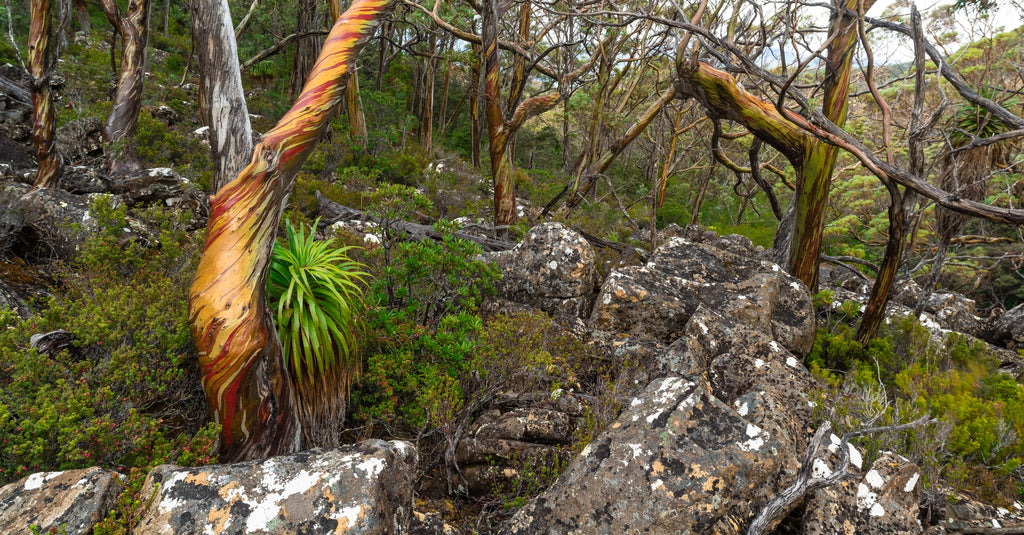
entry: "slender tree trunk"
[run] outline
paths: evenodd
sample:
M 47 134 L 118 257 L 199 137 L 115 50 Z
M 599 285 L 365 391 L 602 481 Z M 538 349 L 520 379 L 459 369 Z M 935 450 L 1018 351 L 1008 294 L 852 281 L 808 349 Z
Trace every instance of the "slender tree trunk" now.
M 473 168 L 479 170 L 481 167 L 481 151 L 480 153 L 482 127 L 480 123 L 481 99 L 481 78 L 482 74 L 481 63 L 481 47 L 473 44 L 472 48 L 474 53 L 471 68 L 471 74 L 472 78 L 471 85 L 470 108 L 471 134 L 471 157 Z
M 122 56 L 113 109 L 107 121 L 105 132 L 109 142 L 116 146 L 121 145 L 119 153 L 115 154 L 111 162 L 111 171 L 116 173 L 134 170 L 141 166 L 134 152 L 133 143 L 141 106 L 144 77 L 145 51 L 148 36 L 150 0 L 129 0 L 125 16 L 118 21 L 122 39 Z M 110 10 L 109 6 L 113 6 L 113 14 L 118 13 L 112 0 L 104 0 L 105 11 Z M 112 15 L 108 11 L 108 18 Z
M 293 97 L 298 95 L 305 83 L 306 79 L 319 52 L 319 39 L 313 35 L 296 39 L 289 85 L 289 92 Z M 298 33 L 307 32 L 323 26 L 316 24 L 317 10 L 317 0 L 299 0 L 295 32 Z
M 298 171 L 326 128 L 334 111 L 344 99 L 344 87 L 358 53 L 391 7 L 390 0 L 356 0 L 332 30 L 303 90 L 293 106 L 256 147 L 251 163 L 233 180 L 212 197 L 205 244 L 190 293 L 190 326 L 199 351 L 204 390 L 213 416 L 222 426 L 221 448 L 224 462 L 263 458 L 298 450 L 301 432 L 296 413 L 295 396 L 266 301 L 266 274 L 281 215 Z
M 494 196 L 493 204 L 495 217 L 495 225 L 509 225 L 515 220 L 515 196 L 512 164 L 510 156 L 507 152 L 509 137 L 505 125 L 500 102 L 500 93 L 497 28 L 498 24 L 497 0 L 485 0 L 483 4 L 482 27 L 482 45 L 484 57 L 484 93 L 486 116 L 487 121 Z
M 88 0 L 74 0 L 74 7 L 79 30 L 87 34 L 91 34 L 91 23 L 88 10 L 89 5 Z
M 789 265 L 790 273 L 804 282 L 813 292 L 817 291 L 819 260 L 823 243 L 825 217 L 832 174 L 839 148 L 817 141 L 807 145 L 799 172 L 795 195 L 796 203 L 796 216 Z M 858 38 L 856 29 L 857 18 L 843 11 L 842 15 L 832 20 L 829 35 L 835 37 L 828 48 L 824 89 L 823 114 L 840 128 L 844 125 L 847 116 L 850 79 L 852 72 L 851 65 Z M 862 0 L 844 0 L 842 8 L 857 12 Z M 869 9 L 874 0 L 863 2 L 863 10 Z
M 614 161 L 654 120 L 666 104 L 675 98 L 676 91 L 675 87 L 670 86 L 653 102 L 649 106 L 637 121 L 618 139 L 606 150 L 599 154 L 595 153 L 593 158 L 599 157 L 596 162 L 580 170 L 580 176 L 586 176 L 587 178 L 578 191 L 567 199 L 566 205 L 570 208 L 575 207 L 592 189 L 596 181 L 596 177 L 606 172 Z
M 31 85 L 33 112 L 33 144 L 38 166 L 38 174 L 33 186 L 40 189 L 57 188 L 63 171 L 61 159 L 55 144 L 56 118 L 51 88 L 49 82 L 51 62 L 50 40 L 51 36 L 51 0 L 32 0 L 30 6 L 30 28 L 28 58 L 29 72 L 32 78 Z
M 209 125 L 211 153 L 214 167 L 214 187 L 216 191 L 239 175 L 251 159 L 253 146 L 252 133 L 239 67 L 236 40 L 228 5 L 226 0 L 191 0 L 195 47 L 198 59 L 200 79 L 199 98 L 203 124 Z

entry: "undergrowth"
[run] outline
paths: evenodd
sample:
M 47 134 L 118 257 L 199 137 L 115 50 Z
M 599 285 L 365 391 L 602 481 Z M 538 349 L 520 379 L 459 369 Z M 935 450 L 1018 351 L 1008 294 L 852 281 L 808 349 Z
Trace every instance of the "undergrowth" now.
M 818 417 L 835 423 L 837 435 L 859 428 L 906 423 L 927 415 L 938 422 L 903 432 L 887 432 L 865 437 L 858 442 L 866 451 L 866 463 L 885 451 L 899 452 L 921 467 L 924 488 L 960 490 L 996 504 L 1006 505 L 1024 497 L 1024 387 L 1015 378 L 999 369 L 1000 362 L 984 343 L 954 332 L 939 337 L 910 317 L 886 326 L 880 336 L 864 347 L 853 340 L 853 330 L 843 324 L 819 331 L 806 361 L 813 374 L 827 385 L 818 400 Z

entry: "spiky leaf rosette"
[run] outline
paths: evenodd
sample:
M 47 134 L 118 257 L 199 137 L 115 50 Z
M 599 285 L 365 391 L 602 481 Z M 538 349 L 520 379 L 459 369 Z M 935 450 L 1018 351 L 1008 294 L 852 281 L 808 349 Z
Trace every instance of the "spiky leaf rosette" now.
M 362 283 L 367 275 L 360 264 L 346 256 L 351 247 L 333 248 L 329 242 L 315 239 L 313 228 L 308 234 L 301 228 L 297 229 L 287 220 L 286 225 L 286 244 L 275 244 L 268 277 L 268 297 L 275 314 L 275 321 L 289 373 L 297 395 L 299 418 L 307 447 L 336 446 L 345 411 L 346 398 L 352 381 L 359 372 L 360 362 L 358 347 L 361 324 L 357 311 L 362 300 Z

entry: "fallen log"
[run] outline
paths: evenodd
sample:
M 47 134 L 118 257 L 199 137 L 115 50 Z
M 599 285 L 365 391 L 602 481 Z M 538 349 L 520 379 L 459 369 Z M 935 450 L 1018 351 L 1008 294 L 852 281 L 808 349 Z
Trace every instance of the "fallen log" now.
M 16 100 L 28 105 L 31 106 L 31 96 L 28 90 L 24 89 L 13 81 L 0 75 L 0 90 Z
M 442 240 L 443 235 L 435 230 L 432 226 L 407 221 L 395 220 L 386 221 L 359 210 L 342 205 L 324 197 L 320 192 L 316 192 L 319 213 L 324 217 L 325 224 L 332 224 L 336 222 L 358 220 L 367 221 L 405 233 L 409 239 L 419 241 L 427 239 L 438 241 Z M 479 244 L 484 251 L 492 252 L 508 250 L 515 246 L 516 242 L 470 234 L 462 231 L 455 231 L 452 236 Z M 464 227 L 495 234 L 505 228 L 484 227 L 477 224 Z

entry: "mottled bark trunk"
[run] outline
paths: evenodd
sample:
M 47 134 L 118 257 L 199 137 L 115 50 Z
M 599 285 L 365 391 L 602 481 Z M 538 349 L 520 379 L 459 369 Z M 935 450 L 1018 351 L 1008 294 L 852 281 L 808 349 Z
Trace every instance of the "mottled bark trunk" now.
M 190 293 L 190 326 L 197 346 L 207 400 L 215 420 L 222 425 L 222 461 L 257 459 L 298 450 L 301 435 L 293 393 L 281 349 L 266 303 L 266 278 L 269 260 L 284 206 L 298 171 L 328 124 L 334 111 L 344 99 L 344 85 L 360 49 L 390 8 L 390 0 L 357 0 L 333 28 L 300 96 L 274 129 L 268 132 L 254 151 L 252 161 L 237 178 L 213 195 L 204 248 Z
M 824 230 L 825 216 L 833 169 L 840 148 L 815 141 L 806 147 L 801 170 L 796 186 L 796 212 L 789 261 L 789 272 L 804 282 L 813 292 L 817 291 L 818 275 Z M 852 60 L 858 41 L 856 16 L 851 16 L 847 10 L 857 11 L 859 7 L 868 10 L 874 1 L 845 0 L 843 4 L 844 12 L 832 20 L 829 35 L 834 39 L 828 47 L 822 109 L 824 116 L 841 128 L 845 123 L 847 112 Z
M 251 159 L 253 147 L 252 133 L 238 61 L 237 47 L 228 4 L 225 0 L 191 0 L 195 45 L 200 77 L 199 99 L 202 123 L 209 126 L 211 152 L 214 168 L 214 190 L 218 190 L 239 175 Z
M 318 54 L 320 45 L 317 36 L 306 36 L 295 40 L 295 49 L 290 77 L 289 88 L 290 95 L 294 96 L 298 95 L 302 88 Z M 323 24 L 317 24 L 318 13 L 316 0 L 300 0 L 298 7 L 298 12 L 295 30 L 297 34 L 320 28 Z
M 118 23 L 122 39 L 122 53 L 118 79 L 113 108 L 106 124 L 105 134 L 109 142 L 117 148 L 111 162 L 111 172 L 118 173 L 138 169 L 140 164 L 134 152 L 134 137 L 141 108 L 144 75 L 145 49 L 148 36 L 150 0 L 129 0 L 125 16 Z
M 501 108 L 500 93 L 497 28 L 498 24 L 497 1 L 487 0 L 483 3 L 482 26 L 482 46 L 484 58 L 484 95 L 494 193 L 493 203 L 495 218 L 495 225 L 509 225 L 515 220 L 515 193 L 511 158 L 507 151 L 509 138 Z
M 87 0 L 74 0 L 74 7 L 79 30 L 87 34 L 91 33 L 91 23 L 88 10 L 89 4 Z
M 33 112 L 33 144 L 38 166 L 38 173 L 33 187 L 43 189 L 57 187 L 63 170 L 61 160 L 55 144 L 56 118 L 49 78 L 52 61 L 50 48 L 51 30 L 51 13 L 52 9 L 50 0 L 32 0 L 30 7 L 30 28 L 28 58 L 28 66 L 31 77 L 31 88 Z

